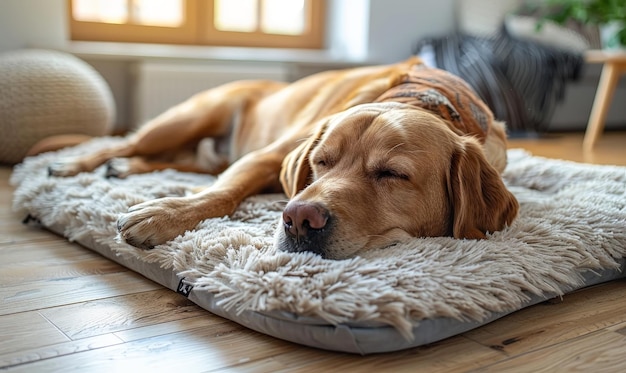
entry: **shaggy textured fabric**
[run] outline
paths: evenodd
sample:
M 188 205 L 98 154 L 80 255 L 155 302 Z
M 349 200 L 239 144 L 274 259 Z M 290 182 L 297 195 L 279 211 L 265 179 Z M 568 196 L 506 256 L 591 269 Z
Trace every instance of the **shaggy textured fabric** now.
M 214 293 L 223 309 L 242 311 L 285 311 L 335 324 L 391 325 L 408 339 L 412 338 L 413 327 L 422 320 L 445 317 L 466 321 L 481 321 L 495 313 L 519 309 L 533 296 L 558 296 L 583 285 L 583 277 L 605 269 L 619 269 L 622 258 L 626 256 L 626 167 L 593 166 L 533 157 L 522 151 L 511 151 L 504 179 L 521 204 L 519 218 L 508 228 L 479 241 L 447 238 L 416 238 L 388 248 L 368 251 L 355 258 L 341 261 L 325 260 L 313 254 L 276 252 L 272 245 L 275 228 L 285 202 L 284 195 L 255 196 L 246 200 L 233 216 L 202 221 L 196 229 L 150 251 L 141 251 L 116 240 L 116 222 L 118 215 L 137 203 L 164 196 L 184 195 L 192 185 L 211 183 L 213 177 L 168 171 L 132 176 L 124 180 L 103 178 L 104 168 L 70 178 L 49 178 L 45 167 L 57 157 L 110 146 L 120 139 L 102 138 L 80 146 L 27 159 L 15 168 L 11 181 L 17 188 L 14 197 L 14 208 L 25 215 L 31 214 L 47 226 L 62 225 L 70 241 L 90 237 L 97 243 L 111 247 L 117 254 L 176 271 L 195 285 L 194 290 Z

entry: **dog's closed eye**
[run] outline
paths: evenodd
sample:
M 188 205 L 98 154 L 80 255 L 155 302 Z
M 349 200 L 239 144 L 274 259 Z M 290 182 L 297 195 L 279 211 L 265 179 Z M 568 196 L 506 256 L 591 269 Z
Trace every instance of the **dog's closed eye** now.
M 379 169 L 375 171 L 374 175 L 377 180 L 391 179 L 404 180 L 409 180 L 409 176 L 403 173 L 396 170 L 390 169 Z

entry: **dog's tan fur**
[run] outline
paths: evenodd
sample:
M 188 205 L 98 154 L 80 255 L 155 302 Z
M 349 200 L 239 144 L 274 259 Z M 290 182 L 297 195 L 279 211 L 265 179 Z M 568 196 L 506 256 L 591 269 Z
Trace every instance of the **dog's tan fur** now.
M 407 71 L 420 62 L 414 58 L 397 64 L 319 73 L 291 84 L 263 81 L 244 81 L 232 83 L 203 92 L 176 106 L 144 125 L 119 146 L 77 158 L 61 160 L 49 166 L 52 176 L 68 176 L 91 170 L 108 161 L 108 176 L 124 177 L 131 174 L 167 168 L 219 174 L 216 183 L 189 196 L 161 198 L 133 206 L 117 221 L 121 237 L 130 244 L 142 248 L 151 248 L 193 228 L 204 219 L 232 214 L 244 198 L 261 192 L 283 190 L 290 198 L 292 207 L 312 204 L 324 213 L 307 212 L 305 225 L 294 231 L 289 212 L 277 231 L 277 247 L 290 251 L 311 250 L 330 258 L 344 258 L 369 248 L 384 246 L 408 237 L 451 235 L 458 238 L 479 239 L 511 223 L 518 211 L 517 201 L 505 187 L 499 175 L 506 165 L 506 139 L 504 127 L 499 121 L 490 123 L 483 142 L 464 134 L 448 121 L 429 111 L 403 103 L 374 101 L 382 94 L 398 84 Z M 199 147 L 205 155 L 203 166 L 186 159 L 187 150 L 196 149 L 203 138 L 212 138 L 215 143 Z M 290 232 L 300 234 L 304 229 L 322 235 L 324 239 L 301 240 L 292 238 Z

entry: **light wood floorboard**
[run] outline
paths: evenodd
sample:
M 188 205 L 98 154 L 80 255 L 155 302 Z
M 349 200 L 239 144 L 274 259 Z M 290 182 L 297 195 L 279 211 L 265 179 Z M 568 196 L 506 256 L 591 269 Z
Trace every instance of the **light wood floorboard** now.
M 347 371 L 440 372 L 556 372 L 563 371 L 626 372 L 626 280 L 618 280 L 579 291 L 552 302 L 547 302 L 519 311 L 485 326 L 431 345 L 398 352 L 363 357 L 308 348 L 263 335 L 206 312 L 184 298 L 82 247 L 44 230 L 24 225 L 11 207 L 10 167 L 0 167 L 0 369 L 10 372 L 174 371 L 239 372 Z M 626 132 L 604 133 L 593 152 L 582 152 L 582 133 L 554 134 L 535 139 L 516 139 L 509 142 L 512 148 L 522 147 L 536 155 L 590 163 L 626 165 Z

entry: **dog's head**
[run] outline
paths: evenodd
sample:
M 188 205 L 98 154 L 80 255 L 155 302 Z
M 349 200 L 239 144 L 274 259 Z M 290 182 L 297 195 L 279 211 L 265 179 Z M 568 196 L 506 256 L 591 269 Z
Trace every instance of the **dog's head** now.
M 276 247 L 286 251 L 313 251 L 328 258 L 339 259 L 349 257 L 364 249 L 384 247 L 409 237 L 452 236 L 457 238 L 480 239 L 486 237 L 486 233 L 499 230 L 510 224 L 517 214 L 518 203 L 504 185 L 499 174 L 487 161 L 479 143 L 472 138 L 461 136 L 452 131 L 441 118 L 427 111 L 408 105 L 393 103 L 375 103 L 360 105 L 327 118 L 319 127 L 317 133 L 289 154 L 282 165 L 281 180 L 285 191 L 291 199 L 285 209 L 277 233 Z

